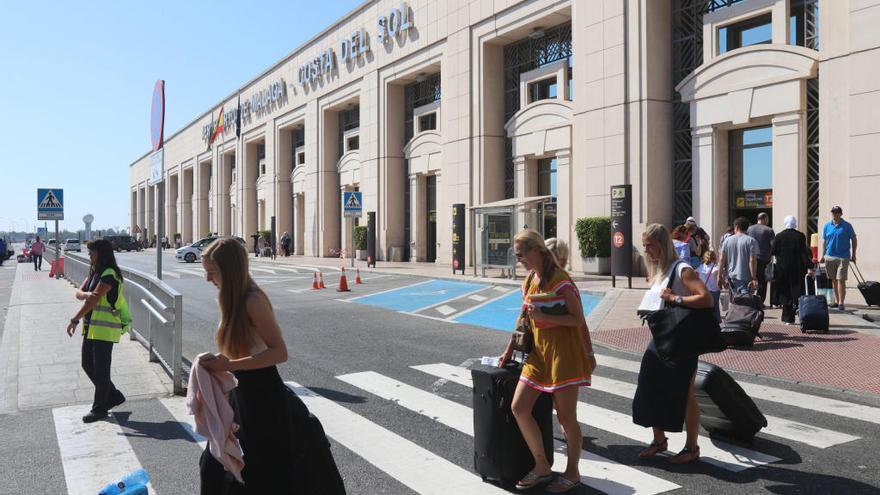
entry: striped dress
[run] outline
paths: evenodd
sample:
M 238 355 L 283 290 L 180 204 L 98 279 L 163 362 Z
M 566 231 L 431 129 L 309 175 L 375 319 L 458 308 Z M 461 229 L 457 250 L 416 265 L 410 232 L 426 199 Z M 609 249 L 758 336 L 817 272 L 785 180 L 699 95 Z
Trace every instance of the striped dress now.
M 528 355 L 519 380 L 538 391 L 551 393 L 569 386 L 588 386 L 592 383 L 586 358 L 583 352 L 583 331 L 575 326 L 566 326 L 541 328 L 532 321 L 534 336 L 534 351 Z M 536 275 L 527 288 L 524 281 L 522 289 L 524 303 L 532 304 L 538 307 L 548 307 L 564 304 L 563 292 L 574 291 L 580 301 L 579 292 L 564 270 L 556 270 L 548 291 L 541 293 Z

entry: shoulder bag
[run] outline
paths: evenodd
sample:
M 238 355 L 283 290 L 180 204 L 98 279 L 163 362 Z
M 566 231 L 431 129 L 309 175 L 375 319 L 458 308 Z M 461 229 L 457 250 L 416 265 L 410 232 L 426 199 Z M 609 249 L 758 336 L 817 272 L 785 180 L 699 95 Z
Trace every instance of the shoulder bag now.
M 776 272 L 776 262 L 774 257 L 766 266 L 764 270 L 765 280 L 771 282 L 775 280 Z
M 650 328 L 658 355 L 665 360 L 674 360 L 699 356 L 700 354 L 723 351 L 726 347 L 721 338 L 721 330 L 719 325 L 715 320 L 712 308 L 693 309 L 681 306 L 665 306 L 661 309 L 649 312 L 643 315 L 643 320 Z M 678 270 L 677 263 L 673 266 L 667 287 L 671 289 Z
M 528 353 L 532 352 L 534 345 L 534 338 L 531 326 L 531 320 L 524 304 L 521 314 L 512 333 L 512 346 L 514 350 L 524 353 Z M 524 294 L 528 292 L 534 275 L 533 271 L 528 277 L 525 283 Z

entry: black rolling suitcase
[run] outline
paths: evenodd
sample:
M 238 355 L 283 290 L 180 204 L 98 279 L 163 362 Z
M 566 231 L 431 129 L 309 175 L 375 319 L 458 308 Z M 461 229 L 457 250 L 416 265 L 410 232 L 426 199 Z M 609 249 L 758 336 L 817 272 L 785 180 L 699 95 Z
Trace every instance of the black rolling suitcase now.
M 700 409 L 700 424 L 711 434 L 715 434 L 743 441 L 750 442 L 760 429 L 767 426 L 767 420 L 752 400 L 730 375 L 721 368 L 700 360 L 696 374 L 695 387 L 696 396 Z
M 729 309 L 721 325 L 721 338 L 727 347 L 753 347 L 755 338 L 759 336 L 759 330 L 764 318 L 763 303 L 756 295 L 749 294 L 732 296 Z
M 877 305 L 875 306 L 880 306 L 880 282 L 874 281 L 865 281 L 854 261 L 852 264 L 858 283 L 857 287 L 863 296 L 868 306 Z
M 821 331 L 825 333 L 829 332 L 830 320 L 827 301 L 825 295 L 818 295 L 818 282 L 814 277 L 814 285 L 815 295 L 810 295 L 809 291 L 808 277 L 804 278 L 806 294 L 800 297 L 798 301 L 798 310 L 801 330 L 803 334 L 810 330 Z
M 506 487 L 512 487 L 534 467 L 534 460 L 524 440 L 511 410 L 512 398 L 520 376 L 521 364 L 513 361 L 508 363 L 502 368 L 480 365 L 476 365 L 472 370 L 474 402 L 474 462 L 475 470 L 483 479 L 495 481 Z M 542 394 L 537 401 L 533 410 L 533 414 L 541 430 L 546 455 L 552 466 L 553 459 L 552 399 L 550 394 Z

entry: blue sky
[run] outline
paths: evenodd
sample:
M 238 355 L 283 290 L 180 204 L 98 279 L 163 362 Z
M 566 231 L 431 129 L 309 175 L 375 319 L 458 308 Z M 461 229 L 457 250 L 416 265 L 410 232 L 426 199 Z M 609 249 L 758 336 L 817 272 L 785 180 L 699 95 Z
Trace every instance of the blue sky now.
M 82 229 L 81 219 L 87 212 L 95 215 L 95 229 L 128 226 L 130 205 L 128 164 L 150 149 L 150 105 L 155 80 L 166 79 L 166 135 L 170 135 L 362 2 L 358 0 L 338 0 L 316 3 L 303 0 L 249 2 L 215 1 L 124 1 L 65 2 L 53 0 L 44 2 L 6 2 L 0 9 L 5 22 L 0 34 L 0 105 L 3 115 L 0 128 L 0 231 L 35 229 L 37 187 L 64 187 L 65 217 L 61 227 Z

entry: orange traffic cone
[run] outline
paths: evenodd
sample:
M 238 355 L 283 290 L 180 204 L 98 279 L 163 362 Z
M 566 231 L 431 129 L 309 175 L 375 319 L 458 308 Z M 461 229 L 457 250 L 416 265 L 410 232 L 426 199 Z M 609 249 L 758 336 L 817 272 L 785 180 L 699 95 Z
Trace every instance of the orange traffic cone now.
M 341 275 L 339 285 L 337 292 L 346 292 L 350 291 L 348 285 L 344 267 L 343 266 L 341 273 Z
M 53 259 L 50 263 L 49 279 L 50 278 L 54 278 L 55 276 L 56 263 Z
M 312 289 L 315 290 L 319 289 L 318 277 L 318 273 L 316 272 L 313 273 L 313 278 Z
M 326 287 L 323 278 L 323 272 L 320 272 L 319 287 L 321 289 L 325 289 Z
M 355 284 L 361 284 L 363 283 L 360 276 L 359 272 L 359 268 L 357 268 L 356 271 L 356 275 Z

